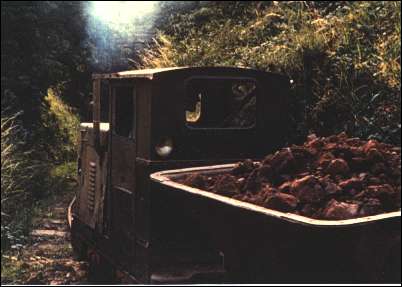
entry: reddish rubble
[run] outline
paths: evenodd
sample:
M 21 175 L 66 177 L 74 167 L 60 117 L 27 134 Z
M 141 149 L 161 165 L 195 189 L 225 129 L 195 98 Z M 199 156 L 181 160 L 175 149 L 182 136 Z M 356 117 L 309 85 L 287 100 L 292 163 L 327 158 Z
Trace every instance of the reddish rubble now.
M 345 133 L 333 136 L 320 138 L 314 135 L 310 135 L 304 145 L 287 147 L 267 156 L 260 162 L 255 163 L 251 160 L 245 160 L 239 163 L 227 174 L 207 175 L 196 173 L 179 180 L 179 182 L 194 187 L 280 211 L 293 213 L 318 219 L 339 220 L 366 216 L 399 210 L 401 206 L 401 149 L 396 147 L 373 140 L 366 141 L 355 138 L 348 138 Z

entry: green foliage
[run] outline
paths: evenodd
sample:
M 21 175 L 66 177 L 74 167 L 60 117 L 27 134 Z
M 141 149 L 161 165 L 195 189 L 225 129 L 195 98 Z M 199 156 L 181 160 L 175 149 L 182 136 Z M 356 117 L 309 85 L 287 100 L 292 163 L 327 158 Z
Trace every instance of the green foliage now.
M 6 106 L 11 114 L 22 109 L 21 123 L 27 131 L 27 141 L 35 142 L 35 131 L 41 124 L 41 106 L 48 88 L 63 83 L 65 93 L 58 95 L 69 104 L 76 107 L 85 105 L 87 100 L 84 96 L 90 87 L 90 74 L 89 69 L 90 49 L 86 42 L 85 23 L 82 13 L 82 3 L 72 1 L 25 1 L 21 2 L 11 1 L 1 1 L 2 41 L 2 84 L 1 93 L 2 107 Z
M 54 89 L 49 89 L 49 94 L 45 99 L 47 104 L 42 113 L 44 127 L 36 131 L 36 135 L 39 139 L 33 147 L 25 142 L 25 129 L 23 129 L 19 120 L 21 113 L 10 116 L 2 115 L 1 124 L 1 195 L 2 227 L 1 232 L 2 246 L 8 246 L 17 244 L 21 234 L 25 232 L 30 223 L 30 214 L 32 206 L 36 199 L 43 198 L 51 192 L 57 191 L 58 179 L 69 176 L 73 177 L 75 170 L 71 165 L 62 164 L 57 172 L 53 172 L 52 166 L 71 160 L 75 160 L 79 119 L 70 107 L 63 103 L 61 99 L 57 97 Z
M 91 86 L 88 67 L 89 47 L 85 45 L 85 22 L 82 16 L 80 2 L 65 1 L 61 2 L 48 1 L 44 2 L 26 1 L 22 2 L 2 1 L 1 6 L 2 36 L 2 46 L 1 115 L 1 146 L 2 150 L 1 159 L 1 206 L 2 214 L 1 235 L 2 249 L 17 247 L 21 244 L 29 229 L 34 208 L 38 200 L 45 198 L 53 192 L 60 192 L 59 176 L 52 173 L 53 167 L 76 158 L 77 129 L 79 122 L 78 111 L 68 106 L 85 106 L 88 100 L 84 96 Z M 65 170 L 72 176 L 73 170 Z
M 19 278 L 23 273 L 24 271 L 24 262 L 20 260 L 15 256 L 5 255 L 2 254 L 1 265 L 1 271 L 2 285 L 3 283 L 3 277 L 5 282 L 5 284 L 15 284 L 13 279 Z
M 20 284 L 26 282 L 32 275 L 32 271 L 39 268 L 43 271 L 43 266 L 39 265 L 30 266 L 28 257 L 35 255 L 34 241 L 30 238 L 29 234 L 32 229 L 43 228 L 42 222 L 43 218 L 54 218 L 60 215 L 53 212 L 58 205 L 63 206 L 60 202 L 67 199 L 71 199 L 76 187 L 75 174 L 76 162 L 67 162 L 51 168 L 48 173 L 48 183 L 46 187 L 49 190 L 46 195 L 42 200 L 27 204 L 22 209 L 22 202 L 15 203 L 12 215 L 13 219 L 5 222 L 2 216 L 1 235 L 1 249 L 2 253 L 1 276 L 1 280 L 2 284 Z M 60 256 L 64 254 L 71 254 L 71 247 L 68 242 L 64 245 L 57 245 L 57 250 L 55 255 Z M 30 193 L 29 188 L 24 191 Z
M 29 151 L 22 150 L 23 140 L 19 130 L 19 126 L 15 121 L 18 115 L 18 113 L 12 117 L 2 117 L 1 122 L 1 199 L 2 216 L 4 212 L 6 215 L 8 211 L 6 203 L 11 200 L 18 202 L 25 202 L 27 194 L 23 192 L 32 179 L 36 174 L 36 170 L 41 166 L 29 160 Z
M 12 246 L 19 246 L 24 240 L 26 236 L 26 231 L 30 221 L 30 207 L 34 194 L 39 188 L 43 188 L 42 183 L 42 179 L 47 170 L 47 166 L 42 163 L 31 158 L 31 151 L 24 149 L 24 143 L 18 119 L 19 113 L 11 117 L 2 116 L 1 123 L 1 212 L 2 216 L 1 233 L 1 242 L 2 249 Z
M 76 156 L 76 150 L 78 142 L 78 130 L 80 121 L 77 115 L 77 112 L 62 101 L 60 97 L 62 87 L 60 85 L 57 87 L 48 89 L 48 93 L 44 100 L 41 114 L 43 126 L 38 132 L 38 140 L 37 144 L 45 148 L 50 161 L 54 164 L 68 161 L 75 160 Z
M 55 95 L 55 90 L 49 88 L 49 95 L 45 98 L 47 105 L 43 110 L 42 114 L 44 125 L 42 130 L 37 130 L 38 141 L 33 148 L 28 148 L 23 136 L 24 132 L 18 120 L 19 114 L 10 117 L 2 116 L 1 123 L 1 203 L 2 217 L 1 234 L 2 250 L 11 247 L 18 248 L 25 239 L 31 223 L 33 204 L 39 199 L 46 197 L 55 192 L 62 192 L 65 186 L 65 179 L 74 180 L 75 164 L 67 161 L 75 160 L 79 119 L 67 105 Z
M 176 15 L 168 26 L 160 32 L 153 46 L 142 55 L 143 67 L 194 66 L 230 66 L 249 67 L 287 74 L 294 82 L 293 96 L 295 109 L 292 113 L 296 134 L 301 137 L 310 132 L 326 135 L 346 130 L 349 134 L 366 138 L 373 137 L 388 142 L 400 144 L 400 2 L 392 1 L 326 2 L 305 1 L 257 2 L 211 2 L 200 8 L 195 9 L 190 13 Z M 312 94 L 306 108 L 306 116 L 303 115 L 305 105 L 304 82 L 303 76 L 306 60 L 312 61 Z
M 26 267 L 18 256 L 30 240 L 29 235 L 33 223 L 32 218 L 43 212 L 43 205 L 49 204 L 48 200 L 65 192 L 72 193 L 71 183 L 74 182 L 75 164 L 68 161 L 75 160 L 78 128 L 79 123 L 78 110 L 69 106 L 85 106 L 89 99 L 84 96 L 91 86 L 88 68 L 89 49 L 83 43 L 85 36 L 84 22 L 80 12 L 80 4 L 66 1 L 60 2 L 20 2 L 2 1 L 2 36 L 1 125 L 1 217 L 2 284 L 5 277 L 8 283 L 21 276 Z

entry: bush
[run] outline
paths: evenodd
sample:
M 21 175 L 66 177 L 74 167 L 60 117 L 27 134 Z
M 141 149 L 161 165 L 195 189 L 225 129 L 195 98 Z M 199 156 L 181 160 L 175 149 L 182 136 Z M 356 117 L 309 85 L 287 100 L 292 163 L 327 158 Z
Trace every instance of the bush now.
M 24 149 L 23 131 L 18 123 L 18 119 L 19 113 L 12 116 L 2 116 L 1 121 L 1 215 L 2 219 L 1 230 L 1 235 L 2 249 L 14 243 L 20 243 L 20 240 L 30 220 L 30 208 L 34 194 L 32 191 L 41 186 L 43 175 L 47 168 L 41 162 L 34 160 L 30 157 L 32 151 Z
M 57 95 L 57 89 L 49 89 L 42 107 L 42 124 L 35 133 L 38 139 L 33 145 L 25 141 L 26 130 L 22 127 L 20 120 L 21 112 L 10 116 L 7 115 L 6 110 L 2 111 L 1 126 L 1 212 L 2 216 L 1 233 L 2 250 L 14 246 L 18 247 L 27 237 L 36 201 L 44 198 L 55 192 L 62 192 L 65 188 L 64 179 L 73 180 L 75 163 L 68 163 L 72 160 L 75 160 L 79 120 L 73 110 L 65 104 Z
M 43 105 L 41 111 L 42 125 L 38 133 L 38 142 L 46 152 L 46 157 L 50 160 L 52 164 L 58 164 L 70 161 L 76 159 L 76 150 L 78 142 L 78 133 L 80 121 L 76 111 L 62 101 L 61 97 L 63 86 L 56 86 L 48 89 L 48 93 L 44 99 Z
M 2 216 L 7 210 L 5 203 L 10 200 L 19 201 L 25 201 L 27 194 L 23 192 L 28 182 L 31 180 L 35 166 L 30 164 L 27 156 L 27 152 L 21 151 L 22 140 L 18 124 L 15 121 L 19 114 L 9 117 L 2 117 L 1 120 L 1 199 Z

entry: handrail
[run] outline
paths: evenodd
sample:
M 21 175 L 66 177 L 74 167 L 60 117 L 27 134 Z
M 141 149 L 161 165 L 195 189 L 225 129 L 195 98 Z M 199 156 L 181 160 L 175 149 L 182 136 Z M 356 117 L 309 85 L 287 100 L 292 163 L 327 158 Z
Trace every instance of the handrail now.
M 69 228 L 71 231 L 72 221 L 72 207 L 76 200 L 76 196 L 74 196 L 74 197 L 70 203 L 68 207 L 67 214 L 67 220 Z

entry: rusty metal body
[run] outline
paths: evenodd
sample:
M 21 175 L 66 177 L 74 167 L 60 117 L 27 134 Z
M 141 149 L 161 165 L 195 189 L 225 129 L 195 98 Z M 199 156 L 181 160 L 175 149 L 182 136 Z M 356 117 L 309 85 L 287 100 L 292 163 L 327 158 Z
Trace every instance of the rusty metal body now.
M 401 279 L 401 211 L 391 212 L 367 217 L 345 220 L 318 220 L 294 214 L 276 211 L 178 183 L 176 179 L 195 173 L 209 175 L 229 172 L 236 164 L 220 165 L 181 169 L 158 172 L 151 175 L 155 185 L 155 190 L 163 194 L 167 201 L 182 202 L 183 206 L 189 206 L 188 212 L 212 235 L 214 244 L 220 248 L 230 260 L 228 267 L 231 273 L 239 276 L 233 281 L 247 283 L 399 283 Z
M 218 246 L 214 245 L 207 230 L 184 206 L 182 200 L 174 201 L 159 192 L 160 187 L 151 183 L 150 175 L 158 171 L 171 169 L 231 162 L 246 158 L 258 158 L 284 145 L 287 129 L 287 99 L 289 88 L 289 79 L 280 75 L 248 69 L 219 67 L 201 68 L 178 68 L 131 71 L 111 74 L 93 75 L 93 94 L 94 104 L 93 123 L 81 123 L 81 140 L 79 156 L 79 168 L 80 186 L 75 203 L 72 208 L 72 240 L 76 250 L 96 252 L 104 258 L 127 279 L 142 283 L 161 283 L 218 282 L 224 272 L 223 255 Z M 247 104 L 252 107 L 250 99 L 255 98 L 254 106 L 255 120 L 233 118 L 226 102 L 228 89 L 245 91 L 240 97 L 240 105 L 233 103 L 234 110 Z M 161 156 L 155 148 L 167 138 L 174 147 L 167 156 Z M 235 124 L 248 122 L 246 127 L 225 127 L 226 123 Z M 198 110 L 198 116 L 187 118 L 187 111 L 192 112 Z M 221 124 L 218 117 L 222 114 L 228 115 Z M 191 99 L 186 98 L 189 93 L 195 94 Z

